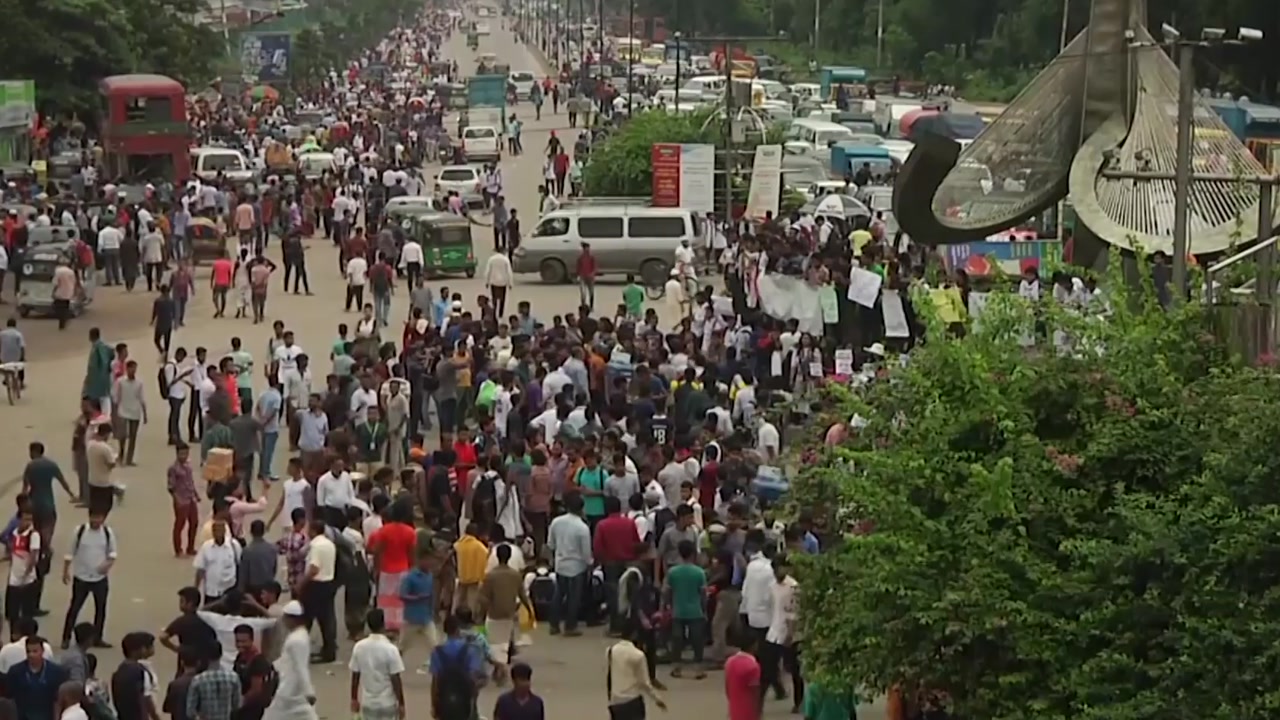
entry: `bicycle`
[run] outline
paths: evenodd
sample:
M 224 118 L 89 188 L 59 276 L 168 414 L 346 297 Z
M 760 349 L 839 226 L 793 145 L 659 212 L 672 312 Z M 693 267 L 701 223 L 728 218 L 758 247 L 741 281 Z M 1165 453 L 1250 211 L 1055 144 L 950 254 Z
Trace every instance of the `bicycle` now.
M 10 405 L 14 405 L 20 399 L 23 388 L 22 375 L 24 368 L 24 363 L 19 362 L 0 364 L 0 375 L 2 375 L 8 402 Z

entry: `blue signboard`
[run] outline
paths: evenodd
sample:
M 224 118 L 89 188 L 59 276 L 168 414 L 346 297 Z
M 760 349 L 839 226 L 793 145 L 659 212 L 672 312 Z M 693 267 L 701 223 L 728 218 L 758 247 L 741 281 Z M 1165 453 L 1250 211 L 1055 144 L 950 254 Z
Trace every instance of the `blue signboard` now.
M 269 33 L 248 32 L 242 36 L 240 56 L 243 80 L 247 83 L 269 83 L 282 82 L 288 80 L 292 35 L 288 33 L 273 32 Z

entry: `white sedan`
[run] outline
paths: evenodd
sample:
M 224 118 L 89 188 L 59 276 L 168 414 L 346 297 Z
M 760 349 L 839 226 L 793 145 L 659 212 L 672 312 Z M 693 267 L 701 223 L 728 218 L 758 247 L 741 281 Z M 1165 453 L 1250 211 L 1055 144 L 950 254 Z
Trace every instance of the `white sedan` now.
M 474 166 L 463 165 L 445 166 L 435 178 L 434 190 L 436 195 L 442 198 L 450 192 L 456 192 L 468 206 L 483 204 L 483 183 L 481 170 Z

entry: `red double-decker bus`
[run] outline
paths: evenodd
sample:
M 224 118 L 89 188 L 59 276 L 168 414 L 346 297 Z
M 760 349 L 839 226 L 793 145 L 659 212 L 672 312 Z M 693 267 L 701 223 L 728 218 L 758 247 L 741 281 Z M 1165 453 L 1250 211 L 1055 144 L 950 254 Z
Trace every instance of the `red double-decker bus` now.
M 185 87 L 170 77 L 151 74 L 131 74 L 107 77 L 98 83 L 102 104 L 100 128 L 106 177 L 114 181 L 121 178 L 130 183 L 154 182 L 161 179 L 176 183 L 190 179 L 190 132 L 187 119 Z

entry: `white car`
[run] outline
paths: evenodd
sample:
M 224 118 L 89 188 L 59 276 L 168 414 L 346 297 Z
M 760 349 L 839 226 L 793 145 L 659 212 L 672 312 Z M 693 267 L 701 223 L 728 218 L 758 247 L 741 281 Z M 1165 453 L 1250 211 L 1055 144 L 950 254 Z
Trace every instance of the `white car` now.
M 456 165 L 444 167 L 435 177 L 434 191 L 436 195 L 442 198 L 450 192 L 456 192 L 468 206 L 483 204 L 483 183 L 481 170 L 474 166 Z
M 525 71 L 512 71 L 509 76 L 509 83 L 515 87 L 517 98 L 529 98 L 533 88 L 537 81 L 532 73 Z
M 489 35 L 491 31 L 489 23 L 485 22 L 477 22 L 475 25 L 475 31 L 477 35 Z
M 468 161 L 485 160 L 500 161 L 502 154 L 501 135 L 496 128 L 489 126 L 469 126 L 462 132 L 462 141 L 464 154 Z

